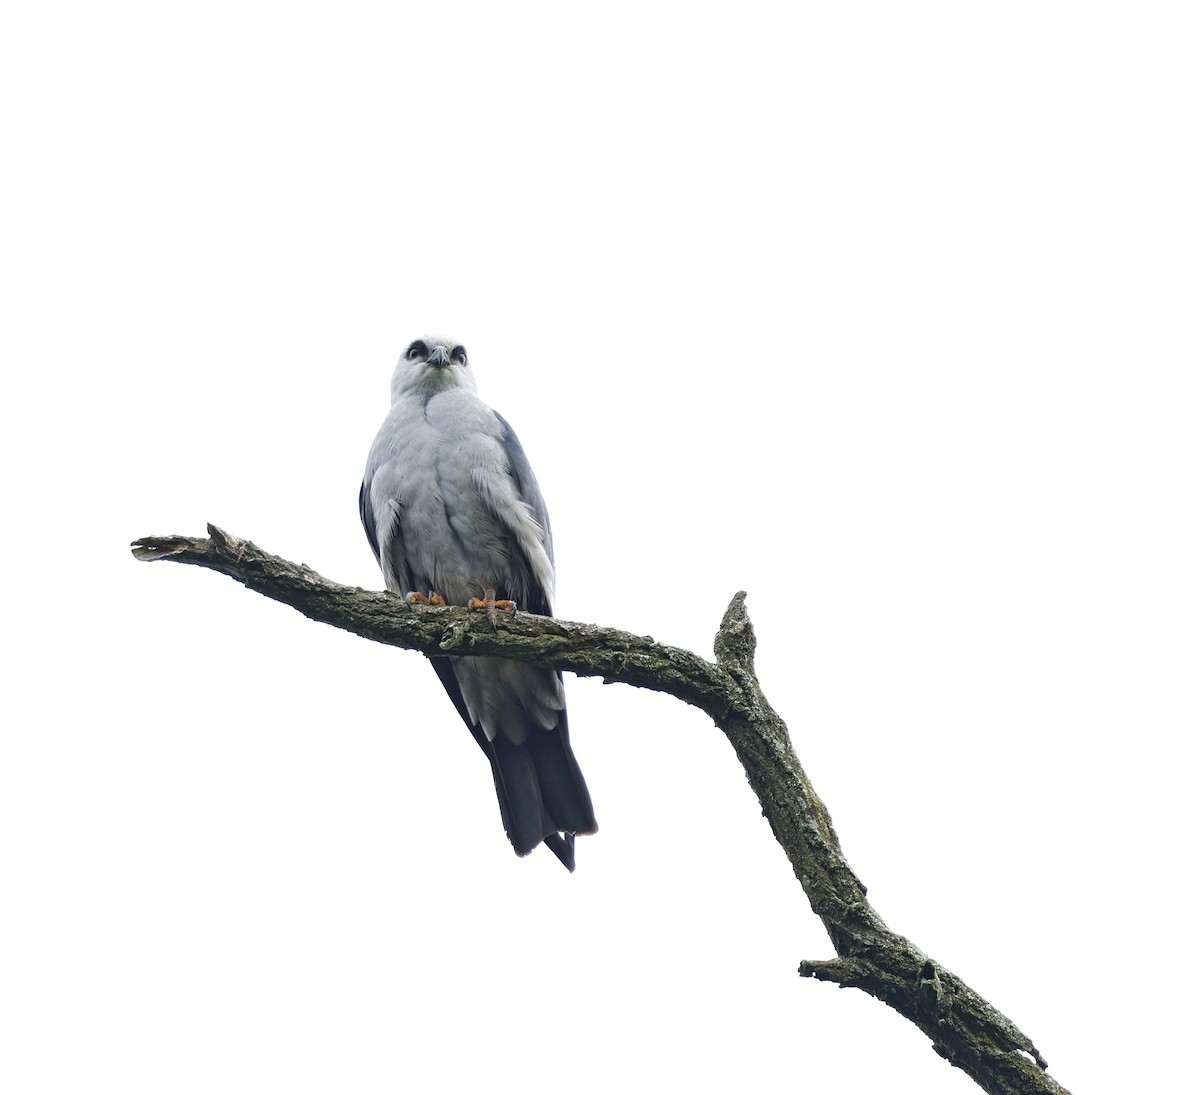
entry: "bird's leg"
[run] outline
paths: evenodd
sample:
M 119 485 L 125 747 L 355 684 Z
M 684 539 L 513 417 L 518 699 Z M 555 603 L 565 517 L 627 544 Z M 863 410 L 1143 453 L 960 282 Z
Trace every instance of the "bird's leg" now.
M 470 598 L 467 603 L 468 610 L 485 609 L 489 623 L 494 632 L 496 628 L 496 610 L 502 610 L 515 614 L 517 606 L 514 601 L 505 599 L 497 600 L 495 596 L 495 589 L 488 586 L 483 599 Z
M 406 602 L 410 605 L 414 603 L 426 604 L 436 606 L 443 606 L 448 603 L 443 596 L 430 590 L 428 596 L 417 592 L 410 592 L 405 595 Z

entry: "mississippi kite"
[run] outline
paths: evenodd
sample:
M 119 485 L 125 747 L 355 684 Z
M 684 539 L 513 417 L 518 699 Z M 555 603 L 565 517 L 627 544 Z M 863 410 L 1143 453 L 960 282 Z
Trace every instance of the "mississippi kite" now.
M 486 608 L 494 623 L 496 607 L 513 601 L 522 611 L 553 615 L 554 564 L 548 513 L 529 462 L 509 423 L 480 399 L 464 347 L 451 339 L 428 337 L 413 342 L 398 363 L 391 382 L 392 406 L 371 448 L 360 493 L 360 515 L 387 588 L 412 600 L 435 594 L 451 603 Z M 589 793 L 570 746 L 563 683 L 559 673 L 515 661 L 489 657 L 431 657 L 431 663 L 459 713 L 490 762 L 505 829 L 518 855 L 526 855 L 543 841 L 570 871 L 574 869 L 574 836 L 597 831 Z

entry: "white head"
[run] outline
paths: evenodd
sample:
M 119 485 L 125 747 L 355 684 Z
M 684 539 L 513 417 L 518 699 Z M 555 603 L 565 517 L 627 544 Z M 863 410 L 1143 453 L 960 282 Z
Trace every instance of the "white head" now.
M 426 399 L 439 392 L 459 388 L 475 391 L 476 385 L 465 348 L 455 340 L 437 336 L 426 336 L 411 342 L 397 364 L 391 383 L 392 402 L 397 402 L 404 394 L 419 393 Z

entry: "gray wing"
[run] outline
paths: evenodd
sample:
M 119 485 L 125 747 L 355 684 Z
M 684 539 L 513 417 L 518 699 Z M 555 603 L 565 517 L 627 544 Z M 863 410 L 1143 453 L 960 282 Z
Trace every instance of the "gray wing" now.
M 493 411 L 502 429 L 501 442 L 509 463 L 510 474 L 515 482 L 519 498 L 528 506 L 544 532 L 544 545 L 551 564 L 555 564 L 549 514 L 531 465 L 513 429 L 502 415 Z M 522 609 L 541 615 L 552 616 L 553 591 L 535 588 L 529 603 L 521 605 Z
M 360 517 L 369 543 L 378 564 L 380 561 L 380 551 L 375 514 L 370 497 L 370 477 L 365 477 L 360 487 L 359 498 L 359 507 Z
M 389 508 L 393 511 L 390 526 L 381 533 L 378 516 L 371 500 L 371 486 L 374 478 L 380 469 L 372 465 L 368 469 L 360 488 L 359 497 L 359 508 L 360 516 L 369 544 L 385 578 L 385 583 L 393 592 L 406 593 L 418 588 L 413 582 L 400 533 L 399 506 L 395 503 L 389 503 Z

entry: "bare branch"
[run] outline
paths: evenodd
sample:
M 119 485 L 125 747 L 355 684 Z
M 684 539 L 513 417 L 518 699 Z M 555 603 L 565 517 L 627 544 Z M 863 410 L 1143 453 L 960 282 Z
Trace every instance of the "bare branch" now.
M 209 524 L 209 538 L 147 537 L 132 544 L 134 557 L 145 562 L 164 559 L 212 568 L 315 619 L 379 642 L 432 655 L 495 655 L 664 692 L 706 712 L 732 743 L 776 837 L 786 853 L 815 913 L 824 923 L 838 958 L 801 963 L 800 975 L 866 991 L 912 1021 L 932 1040 L 935 1051 L 971 1076 L 985 1091 L 999 1095 L 1067 1095 L 1045 1070 L 1048 1065 L 1029 1038 L 960 979 L 889 928 L 866 900 L 866 890 L 843 856 L 829 816 L 798 761 L 784 723 L 767 702 L 754 671 L 755 638 L 742 592 L 735 595 L 725 613 L 715 640 L 716 661 L 619 630 L 520 613 L 501 617 L 494 633 L 483 616 L 455 607 L 410 606 L 396 595 L 334 584 L 306 566 L 287 562 Z

